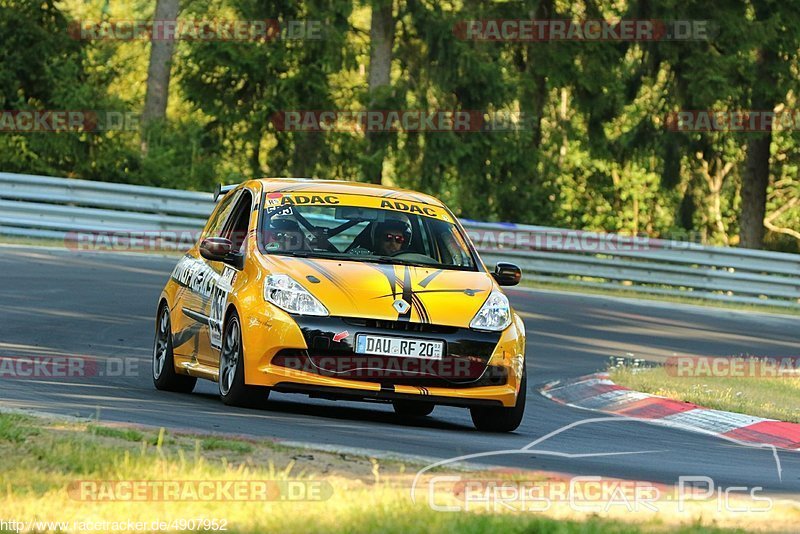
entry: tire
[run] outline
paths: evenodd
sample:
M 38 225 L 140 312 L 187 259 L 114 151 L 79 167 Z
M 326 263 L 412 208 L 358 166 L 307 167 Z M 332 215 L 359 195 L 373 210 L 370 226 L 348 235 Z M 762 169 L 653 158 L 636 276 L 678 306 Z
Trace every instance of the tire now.
M 177 373 L 175 369 L 171 330 L 171 325 L 169 309 L 166 305 L 162 305 L 159 310 L 156 325 L 156 333 L 154 343 L 152 367 L 154 384 L 157 390 L 187 393 L 192 392 L 197 382 L 197 378 Z
M 523 418 L 526 398 L 527 376 L 527 372 L 523 370 L 523 374 L 515 406 L 510 408 L 502 407 L 475 407 L 470 409 L 471 413 L 471 417 L 476 428 L 481 431 L 496 432 L 510 432 L 516 430 L 519 426 Z
M 224 404 L 233 406 L 250 407 L 257 407 L 267 400 L 270 390 L 266 387 L 245 385 L 244 376 L 244 358 L 241 334 L 241 324 L 238 314 L 234 311 L 228 318 L 225 324 L 222 347 L 220 353 L 219 378 L 218 382 L 220 397 Z
M 393 402 L 393 407 L 396 414 L 403 417 L 423 417 L 429 415 L 435 409 L 435 404 L 431 402 L 417 401 L 397 400 Z

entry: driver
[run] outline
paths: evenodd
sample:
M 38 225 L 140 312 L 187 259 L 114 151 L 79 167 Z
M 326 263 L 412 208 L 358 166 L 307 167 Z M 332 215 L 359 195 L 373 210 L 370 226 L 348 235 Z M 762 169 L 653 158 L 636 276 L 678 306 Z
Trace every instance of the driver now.
M 378 255 L 390 256 L 402 252 L 408 248 L 412 234 L 412 228 L 407 218 L 403 214 L 398 214 L 395 218 L 386 220 L 382 222 L 374 224 L 372 229 L 371 236 L 373 245 L 374 253 Z

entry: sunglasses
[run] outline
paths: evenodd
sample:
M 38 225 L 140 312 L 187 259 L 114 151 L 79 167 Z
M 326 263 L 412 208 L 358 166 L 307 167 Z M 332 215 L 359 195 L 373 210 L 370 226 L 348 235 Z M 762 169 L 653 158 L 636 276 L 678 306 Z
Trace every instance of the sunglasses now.
M 397 234 L 387 233 L 385 236 L 385 240 L 388 241 L 394 241 L 397 243 L 403 243 L 406 241 L 406 237 L 402 234 Z

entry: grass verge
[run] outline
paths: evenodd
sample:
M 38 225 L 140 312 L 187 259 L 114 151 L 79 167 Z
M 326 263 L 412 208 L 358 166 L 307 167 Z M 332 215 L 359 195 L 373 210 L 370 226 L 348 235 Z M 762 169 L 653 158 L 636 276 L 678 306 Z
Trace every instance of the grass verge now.
M 627 506 L 612 505 L 610 510 L 576 511 L 560 502 L 542 512 L 506 504 L 487 509 L 484 503 L 471 511 L 451 512 L 436 511 L 429 505 L 431 497 L 439 505 L 458 504 L 462 494 L 454 490 L 429 492 L 432 476 L 442 476 L 441 470 L 424 476 L 416 504 L 410 500 L 410 488 L 419 466 L 393 461 L 287 447 L 267 441 L 182 434 L 165 434 L 164 430 L 134 429 L 72 421 L 42 419 L 13 414 L 0 414 L 0 469 L 2 500 L 0 531 L 16 531 L 7 521 L 64 522 L 61 526 L 42 523 L 33 527 L 41 531 L 154 531 L 153 521 L 160 521 L 169 530 L 213 531 L 224 524 L 226 532 L 534 532 L 558 533 L 721 532 L 729 525 L 741 531 L 785 530 L 800 520 L 796 506 L 775 505 L 770 512 L 747 517 L 716 512 L 714 502 L 689 502 L 683 514 L 675 514 L 675 502 L 665 499 L 663 511 L 631 514 Z M 261 482 L 269 483 L 269 492 L 256 498 L 234 498 L 235 491 L 221 499 L 184 491 L 200 484 L 244 484 L 248 489 Z M 166 482 L 182 484 L 177 501 L 152 498 L 160 492 L 140 493 L 130 490 L 130 484 L 155 487 Z M 543 475 L 472 472 L 465 477 L 512 480 L 527 477 L 540 483 L 566 483 Z
M 800 376 L 679 376 L 668 367 L 634 368 L 626 365 L 609 369 L 610 378 L 616 383 L 634 390 L 693 403 L 703 407 L 792 422 L 800 423 Z

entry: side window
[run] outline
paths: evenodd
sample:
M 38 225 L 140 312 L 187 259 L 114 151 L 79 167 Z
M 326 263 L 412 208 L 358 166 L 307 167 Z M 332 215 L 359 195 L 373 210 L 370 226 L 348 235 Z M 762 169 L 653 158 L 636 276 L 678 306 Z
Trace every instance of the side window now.
M 415 232 L 419 237 L 421 252 L 426 255 L 432 258 L 435 258 L 435 253 L 430 241 L 431 233 L 430 223 L 422 217 L 418 217 L 417 220 L 418 231 Z
M 232 244 L 232 250 L 237 251 L 244 252 L 249 227 L 249 223 L 252 209 L 252 196 L 249 191 L 244 190 L 231 213 L 225 226 L 221 236 L 231 240 Z
M 225 197 L 216 208 L 209 221 L 203 234 L 202 238 L 213 237 L 221 237 L 223 227 L 234 205 L 233 200 L 239 196 L 239 195 L 235 193 Z
M 435 227 L 436 238 L 441 258 L 443 264 L 463 267 L 472 266 L 473 263 L 468 252 L 468 248 L 466 243 L 454 225 L 443 223 L 436 221 Z

